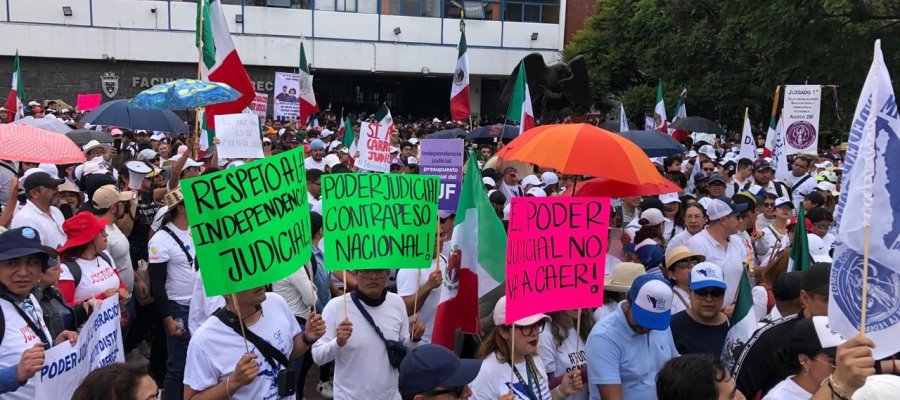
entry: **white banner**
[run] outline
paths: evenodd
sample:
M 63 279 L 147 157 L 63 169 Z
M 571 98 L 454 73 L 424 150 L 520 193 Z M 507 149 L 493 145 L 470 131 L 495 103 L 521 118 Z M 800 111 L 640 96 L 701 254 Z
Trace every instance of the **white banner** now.
M 91 371 L 115 363 L 125 361 L 120 323 L 119 296 L 115 295 L 103 301 L 102 305 L 92 313 L 83 326 L 75 346 L 67 341 L 56 346 L 45 352 L 45 363 L 36 376 L 38 380 L 36 386 L 36 399 L 70 399 L 75 390 Z
M 356 168 L 376 172 L 389 172 L 391 159 L 390 148 L 392 125 L 385 126 L 378 123 L 361 122 L 360 127 L 360 142 L 358 146 L 359 156 L 355 161 Z
M 274 118 L 280 120 L 295 119 L 299 117 L 299 94 L 300 78 L 299 74 L 283 72 L 275 72 L 275 90 L 276 94 L 273 103 L 273 110 Z
M 817 148 L 821 102 L 821 85 L 786 85 L 783 114 L 784 122 L 784 135 L 786 147 L 786 154 L 802 153 L 807 154 L 817 154 Z
M 267 116 L 268 106 L 268 95 L 263 93 L 259 93 L 257 92 L 254 99 L 251 103 L 249 107 L 252 114 L 259 116 L 261 121 L 265 120 Z
M 218 159 L 263 158 L 262 142 L 260 130 L 260 117 L 251 113 L 241 113 L 237 114 L 215 115 L 216 135 L 219 141 L 216 146 Z

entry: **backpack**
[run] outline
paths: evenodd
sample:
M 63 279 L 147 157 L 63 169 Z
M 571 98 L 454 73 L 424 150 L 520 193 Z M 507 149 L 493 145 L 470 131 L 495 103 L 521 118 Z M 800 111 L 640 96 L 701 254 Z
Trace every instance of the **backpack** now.
M 79 286 L 82 276 L 82 272 L 80 266 L 76 261 L 72 260 L 64 261 L 64 264 L 68 269 L 73 277 L 75 287 Z M 115 268 L 115 266 L 111 259 L 103 252 L 101 252 L 97 255 L 111 266 L 111 267 Z

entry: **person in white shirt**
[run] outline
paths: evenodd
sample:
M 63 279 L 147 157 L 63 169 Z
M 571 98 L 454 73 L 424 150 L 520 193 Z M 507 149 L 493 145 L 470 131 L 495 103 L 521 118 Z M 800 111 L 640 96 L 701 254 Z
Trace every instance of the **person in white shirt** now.
M 685 246 L 690 238 L 702 231 L 707 223 L 706 210 L 698 203 L 690 203 L 685 206 L 684 216 L 685 230 L 682 231 L 673 236 L 667 243 L 667 247 Z
M 499 184 L 498 190 L 506 197 L 506 204 L 510 203 L 512 197 L 519 197 L 524 196 L 524 192 L 519 185 L 519 181 L 516 169 L 513 167 L 507 167 L 503 170 L 503 174 Z
M 65 181 L 61 179 L 55 179 L 45 172 L 38 171 L 27 175 L 21 184 L 25 191 L 27 200 L 25 205 L 13 215 L 10 229 L 22 227 L 30 227 L 39 232 L 43 245 L 55 249 L 63 245 L 67 239 L 62 227 L 65 218 L 59 209 L 51 205 L 58 188 Z
M 385 339 L 409 347 L 411 341 L 419 340 L 424 332 L 424 325 L 418 320 L 409 321 L 405 304 L 401 297 L 386 290 L 387 281 L 390 271 L 385 269 L 351 271 L 357 279 L 358 284 L 355 290 L 330 300 L 321 314 L 326 323 L 326 331 L 322 338 L 312 346 L 313 360 L 319 365 L 334 361 L 334 371 L 333 390 L 335 399 L 400 400 L 397 366 L 392 365 L 385 342 L 364 315 L 368 314 Z
M 805 196 L 815 190 L 817 183 L 816 179 L 808 173 L 810 161 L 806 156 L 797 156 L 792 165 L 792 170 L 786 179 L 787 183 L 791 188 L 791 197 L 792 201 L 796 207 L 800 207 Z
M 321 213 L 322 206 L 321 191 L 321 184 L 320 179 L 323 174 L 323 171 L 316 169 L 307 169 L 306 174 L 308 204 L 310 211 Z
M 704 262 L 706 258 L 702 255 L 693 252 L 685 246 L 670 246 L 666 249 L 665 258 L 665 270 L 664 274 L 672 285 L 674 297 L 671 309 L 671 314 L 675 314 L 690 308 L 690 274 L 693 267 L 699 263 Z
M 587 376 L 587 365 L 584 351 L 587 338 L 595 322 L 589 309 L 557 311 L 549 314 L 550 320 L 545 328 L 540 334 L 538 352 L 546 370 L 551 387 L 559 386 L 559 384 L 566 374 L 576 370 L 580 370 L 580 374 L 585 380 Z M 588 400 L 588 389 L 585 385 L 579 391 L 566 397 L 567 400 Z M 581 331 L 575 331 L 578 324 L 579 313 L 581 318 L 580 325 Z M 586 383 L 583 379 L 582 383 Z
M 290 307 L 295 317 L 300 325 L 304 325 L 311 315 L 315 315 L 315 309 L 317 297 L 317 291 L 310 277 L 313 275 L 313 267 L 311 262 L 307 262 L 300 268 L 286 278 L 272 283 L 272 291 L 282 296 Z M 303 393 L 305 386 L 305 379 L 307 374 L 313 363 L 311 352 L 306 352 L 303 358 L 297 381 L 297 392 Z
M 712 199 L 708 202 L 707 213 L 710 222 L 703 231 L 694 236 L 688 241 L 687 246 L 692 252 L 706 256 L 706 261 L 720 266 L 723 271 L 727 288 L 724 300 L 726 306 L 733 304 L 735 300 L 740 279 L 747 257 L 747 249 L 742 242 L 739 236 L 735 235 L 738 231 L 742 218 L 741 214 L 747 211 L 747 204 L 737 204 L 726 198 L 724 199 Z
M 415 346 L 431 343 L 431 339 L 437 307 L 440 301 L 440 288 L 443 282 L 442 276 L 447 266 L 447 259 L 440 255 L 432 263 L 431 268 L 426 270 L 418 269 L 400 269 L 397 274 L 397 294 L 403 298 L 409 316 L 420 319 L 425 327 L 425 331 L 420 341 L 414 342 Z
M 749 190 L 753 183 L 752 170 L 753 172 L 753 161 L 748 158 L 742 158 L 738 160 L 736 170 L 729 185 L 726 189 L 725 196 L 730 197 L 740 192 Z
M 804 318 L 795 323 L 788 338 L 787 353 L 788 368 L 794 373 L 767 392 L 763 400 L 810 400 L 822 385 L 835 370 L 836 357 L 836 347 L 845 341 L 829 327 L 827 316 L 814 316 L 810 318 Z
M 273 293 L 266 293 L 265 286 L 238 292 L 233 295 L 225 296 L 226 306 L 221 308 L 200 327 L 191 340 L 188 348 L 184 380 L 184 399 L 189 400 L 194 398 L 263 399 L 293 399 L 295 387 L 286 386 L 279 380 L 286 379 L 284 373 L 292 361 L 302 356 L 325 332 L 325 324 L 319 315 L 312 316 L 302 330 L 284 299 Z M 270 346 L 274 354 L 261 350 L 261 344 Z M 251 345 L 248 353 L 244 334 Z
M 314 139 L 309 144 L 309 151 L 310 155 L 305 159 L 305 167 L 307 170 L 316 169 L 324 172 L 326 164 L 324 160 L 325 154 L 325 143 L 319 139 Z
M 760 231 L 762 235 L 754 241 L 754 251 L 760 268 L 764 268 L 768 266 L 770 261 L 779 253 L 790 246 L 790 239 L 788 233 L 787 225 L 793 214 L 794 204 L 786 197 L 782 197 L 774 200 L 775 217 L 773 222 L 767 227 Z

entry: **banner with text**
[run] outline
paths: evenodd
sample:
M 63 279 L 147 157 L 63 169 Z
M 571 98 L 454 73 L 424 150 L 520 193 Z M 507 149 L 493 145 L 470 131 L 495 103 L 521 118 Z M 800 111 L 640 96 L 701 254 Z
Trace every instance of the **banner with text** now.
M 115 295 L 104 300 L 100 306 L 94 310 L 84 325 L 74 346 L 70 342 L 66 341 L 46 351 L 43 367 L 35 376 L 37 380 L 35 399 L 70 399 L 77 388 L 91 371 L 115 363 L 125 361 L 120 321 L 119 296 Z
M 328 174 L 321 177 L 325 249 L 325 266 L 329 270 L 400 268 L 425 268 L 431 265 L 435 250 L 437 230 L 437 207 L 440 179 L 436 176 L 386 174 Z
M 603 304 L 603 294 L 606 252 L 608 244 L 610 198 L 581 198 L 563 197 L 541 198 L 515 197 L 511 201 L 510 222 L 507 245 L 506 294 L 507 298 L 506 323 L 511 323 L 525 317 L 540 313 L 583 308 L 598 307 Z
M 275 72 L 275 90 L 276 94 L 273 103 L 273 113 L 275 119 L 282 120 L 295 119 L 299 117 L 299 74 L 283 72 Z
M 197 254 L 201 277 L 207 296 L 223 295 L 262 286 L 284 278 L 294 272 L 310 259 L 310 224 L 303 148 L 293 150 L 250 162 L 244 165 L 185 180 L 182 185 L 185 205 Z
M 463 175 L 463 161 L 464 139 L 422 139 L 420 146 L 420 175 L 435 175 L 441 177 L 441 185 L 438 208 L 442 210 L 456 212 L 460 194 L 459 189 L 462 183 Z
M 262 146 L 259 117 L 250 113 L 242 113 L 238 114 L 215 115 L 216 136 L 219 140 L 217 147 L 217 157 L 221 160 L 227 159 L 260 158 L 264 157 Z
M 268 106 L 268 94 L 256 92 L 254 99 L 251 103 L 249 107 L 252 114 L 259 116 L 261 121 L 265 121 L 267 116 Z
M 807 154 L 817 154 L 817 150 L 822 89 L 820 85 L 786 85 L 783 114 L 784 122 L 784 136 L 786 147 L 786 154 L 802 153 Z
M 392 125 L 384 125 L 377 123 L 362 122 L 360 125 L 359 139 L 361 143 L 358 147 L 359 153 L 359 157 L 355 160 L 355 164 L 358 169 L 376 172 L 389 172 L 391 159 L 390 149 L 391 143 Z

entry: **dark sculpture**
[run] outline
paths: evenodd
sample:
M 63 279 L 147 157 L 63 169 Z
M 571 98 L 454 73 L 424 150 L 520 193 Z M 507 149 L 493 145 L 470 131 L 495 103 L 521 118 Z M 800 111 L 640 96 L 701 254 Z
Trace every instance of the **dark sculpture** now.
M 588 73 L 584 57 L 579 55 L 573 58 L 567 63 L 561 61 L 548 66 L 540 53 L 533 53 L 526 56 L 523 60 L 535 118 L 544 123 L 558 121 L 573 114 L 573 109 L 587 109 L 591 102 Z M 519 68 L 518 64 L 511 74 L 501 95 L 501 100 L 508 105 L 514 88 Z

